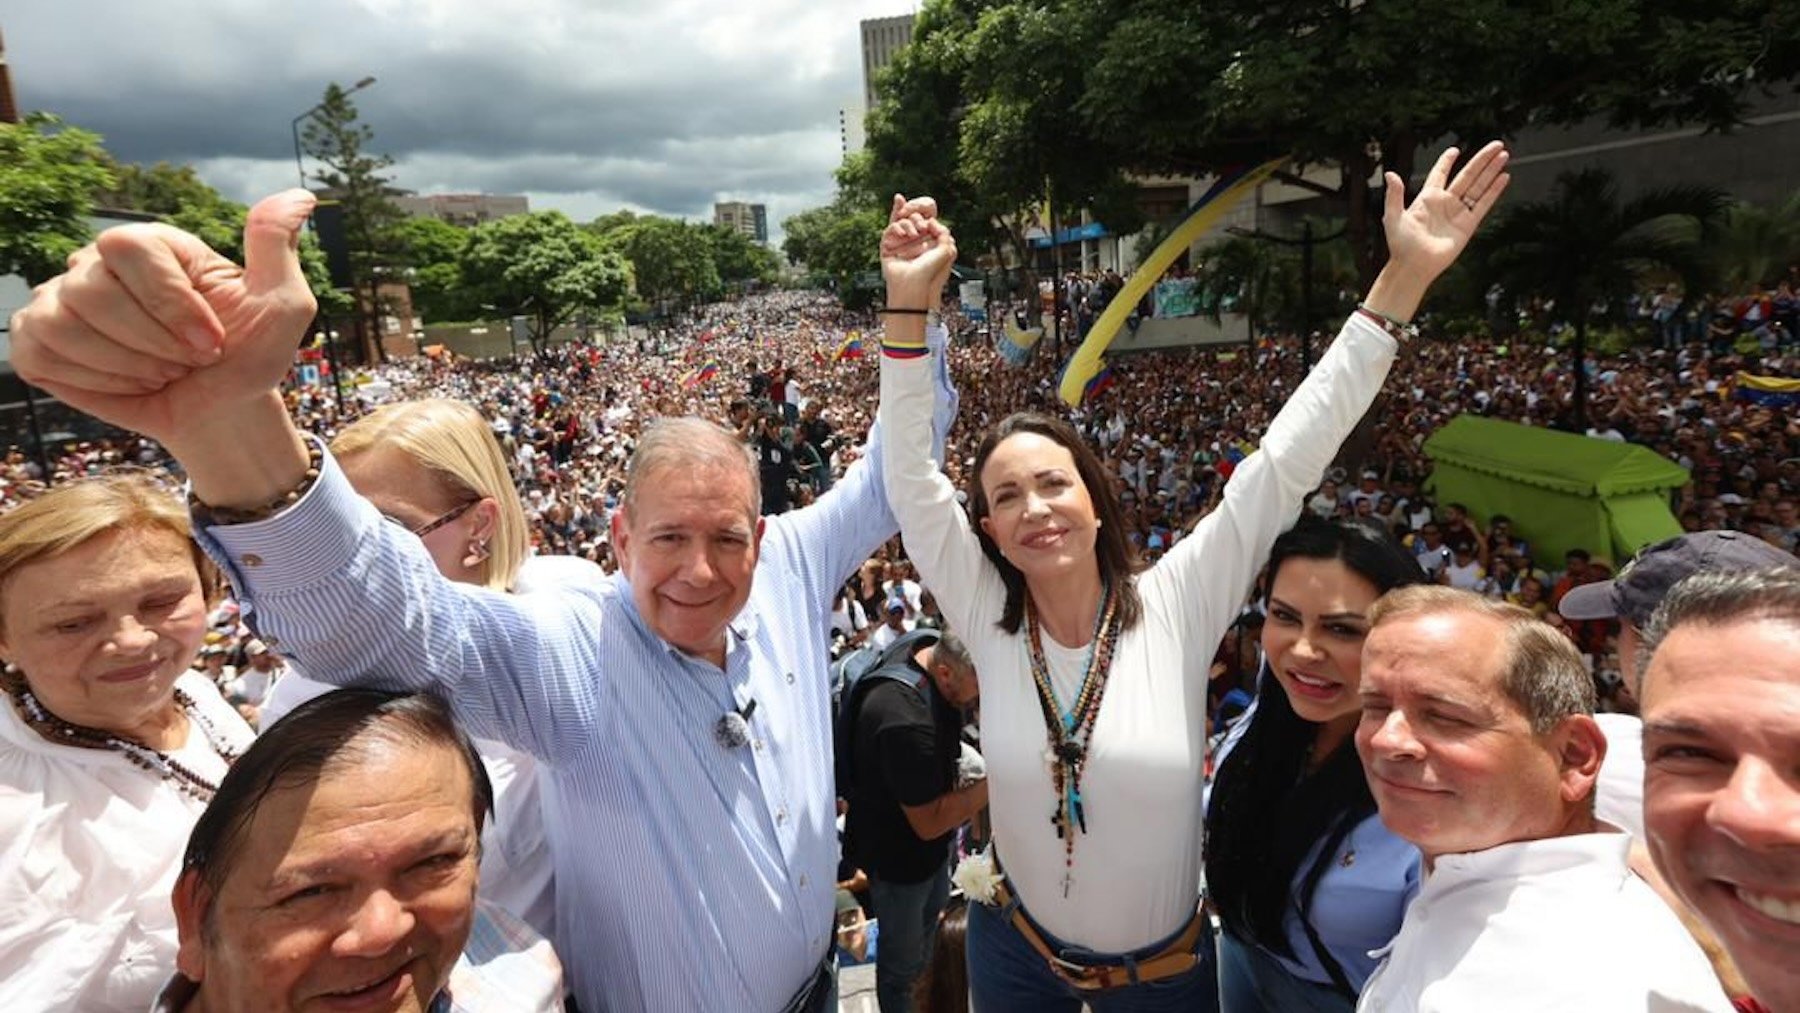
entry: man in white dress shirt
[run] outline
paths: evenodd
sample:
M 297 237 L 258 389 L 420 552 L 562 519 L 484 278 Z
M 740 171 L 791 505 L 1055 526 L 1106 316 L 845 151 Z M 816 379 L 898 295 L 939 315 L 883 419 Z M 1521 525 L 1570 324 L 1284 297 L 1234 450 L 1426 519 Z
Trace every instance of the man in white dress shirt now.
M 1571 641 L 1524 610 L 1454 589 L 1422 585 L 1390 593 L 1375 605 L 1364 650 L 1361 717 L 1355 740 L 1384 825 L 1419 848 L 1428 874 L 1399 931 L 1360 997 L 1359 1010 L 1395 1011 L 1572 1010 L 1731 1010 L 1702 951 L 1669 908 L 1626 864 L 1630 836 L 1594 817 L 1594 788 L 1607 743 L 1593 719 L 1594 685 Z

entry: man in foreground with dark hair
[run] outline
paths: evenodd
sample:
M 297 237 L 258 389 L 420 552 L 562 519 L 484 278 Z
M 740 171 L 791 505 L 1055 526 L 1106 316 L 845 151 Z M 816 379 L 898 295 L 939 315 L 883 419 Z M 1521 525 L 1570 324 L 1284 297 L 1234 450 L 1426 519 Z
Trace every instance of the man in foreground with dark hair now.
M 1800 565 L 1751 571 L 1698 573 L 1676 585 L 1645 628 L 1644 651 L 1649 660 L 1643 678 L 1644 811 L 1651 856 L 1669 884 L 1718 937 L 1766 1010 L 1800 1010 L 1800 787 L 1794 775 L 1800 768 Z
M 502 911 L 475 901 L 480 832 L 492 805 L 492 790 L 481 762 L 440 701 L 429 695 L 346 690 L 310 700 L 263 734 L 231 769 L 191 835 L 172 897 L 179 931 L 178 972 L 160 995 L 155 1013 L 265 1013 L 319 1007 L 377 1011 L 554 1013 L 562 1008 L 561 968 L 548 942 Z

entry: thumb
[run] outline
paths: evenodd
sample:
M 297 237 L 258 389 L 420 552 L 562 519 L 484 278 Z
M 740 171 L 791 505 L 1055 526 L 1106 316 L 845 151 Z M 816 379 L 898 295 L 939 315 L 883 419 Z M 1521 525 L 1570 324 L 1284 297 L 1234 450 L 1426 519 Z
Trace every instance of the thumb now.
M 1405 184 L 1396 173 L 1389 171 L 1384 174 L 1385 191 L 1384 200 L 1385 204 L 1384 217 L 1388 222 L 1395 222 L 1405 210 Z
M 893 196 L 890 211 L 890 222 L 899 218 L 906 205 L 906 200 L 900 193 L 896 192 Z
M 315 207 L 316 199 L 312 193 L 299 189 L 291 189 L 263 199 L 250 210 L 247 218 L 244 243 L 246 288 L 252 292 L 265 292 L 292 285 L 306 286 L 298 254 L 300 231 Z

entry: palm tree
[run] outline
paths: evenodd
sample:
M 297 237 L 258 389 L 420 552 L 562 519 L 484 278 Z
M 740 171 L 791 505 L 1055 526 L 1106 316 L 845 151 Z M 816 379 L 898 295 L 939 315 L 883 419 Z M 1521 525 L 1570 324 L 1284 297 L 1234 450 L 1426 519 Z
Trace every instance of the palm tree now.
M 1612 174 L 1596 168 L 1561 175 L 1547 200 L 1513 206 L 1483 236 L 1489 270 L 1513 296 L 1539 296 L 1554 299 L 1557 310 L 1571 320 L 1575 332 L 1572 351 L 1575 385 L 1574 423 L 1579 431 L 1587 430 L 1585 357 L 1587 328 L 1592 309 L 1598 302 L 1617 309 L 1651 272 L 1670 272 L 1684 279 L 1690 292 L 1699 290 L 1703 279 L 1702 240 L 1715 230 L 1730 206 L 1730 198 L 1715 188 L 1687 186 L 1653 190 L 1622 203 Z
M 1746 292 L 1769 282 L 1800 258 L 1800 190 L 1782 203 L 1767 207 L 1744 203 L 1733 206 L 1717 236 L 1709 242 L 1707 259 L 1723 292 Z

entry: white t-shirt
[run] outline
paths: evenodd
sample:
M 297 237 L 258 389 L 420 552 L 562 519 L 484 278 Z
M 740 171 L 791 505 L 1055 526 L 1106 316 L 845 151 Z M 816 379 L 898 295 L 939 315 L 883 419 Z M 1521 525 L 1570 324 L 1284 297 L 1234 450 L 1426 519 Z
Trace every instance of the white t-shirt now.
M 1624 829 L 1639 841 L 1647 841 L 1644 825 L 1643 792 L 1645 769 L 1642 753 L 1642 721 L 1636 716 L 1614 713 L 1602 713 L 1594 715 L 1607 741 L 1607 751 L 1597 780 L 1595 812 L 1600 819 Z
M 1440 857 L 1425 880 L 1383 962 L 1365 986 L 1356 1009 L 1361 1013 L 1512 1013 L 1516 1011 L 1581 1011 L 1587 1013 L 1733 1011 L 1706 956 L 1668 905 L 1626 865 L 1630 836 L 1623 833 L 1595 833 L 1502 845 L 1485 851 Z

